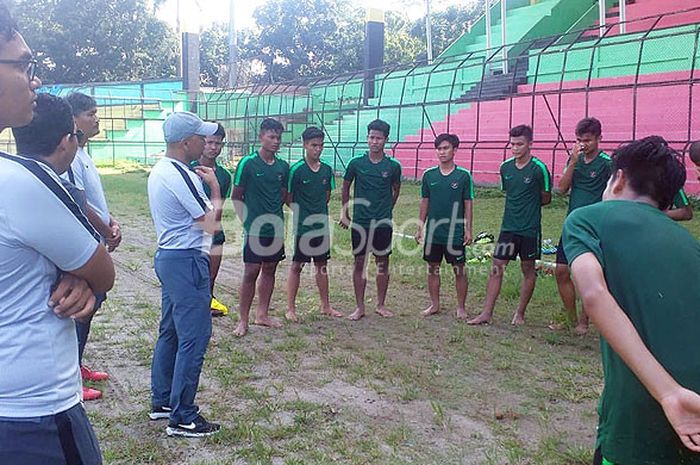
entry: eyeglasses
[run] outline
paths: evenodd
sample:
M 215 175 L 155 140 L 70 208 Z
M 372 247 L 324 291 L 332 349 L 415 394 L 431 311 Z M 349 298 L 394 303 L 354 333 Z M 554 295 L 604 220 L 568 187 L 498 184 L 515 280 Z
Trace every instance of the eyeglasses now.
M 78 129 L 75 130 L 77 131 L 70 133 L 71 136 L 75 136 L 78 140 L 80 140 L 84 137 L 84 133 L 82 130 Z
M 26 60 L 0 60 L 0 64 L 8 64 L 23 65 L 27 67 L 25 71 L 30 81 L 33 81 L 36 77 L 36 71 L 38 62 L 34 59 L 28 59 L 30 60 L 24 59 Z

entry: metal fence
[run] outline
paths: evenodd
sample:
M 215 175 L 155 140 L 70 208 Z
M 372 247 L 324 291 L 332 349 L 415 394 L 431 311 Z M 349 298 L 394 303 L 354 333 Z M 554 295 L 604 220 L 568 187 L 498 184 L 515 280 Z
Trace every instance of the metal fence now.
M 256 149 L 258 126 L 266 116 L 280 120 L 286 126 L 280 155 L 292 162 L 302 156 L 301 132 L 311 124 L 322 128 L 326 136 L 325 160 L 340 172 L 350 158 L 366 151 L 366 124 L 377 117 L 391 123 L 390 150 L 402 163 L 405 177 L 419 178 L 426 167 L 434 163 L 433 139 L 438 132 L 455 132 L 462 141 L 457 162 L 473 171 L 478 182 L 493 182 L 499 164 L 508 154 L 508 128 L 518 124 L 531 124 L 535 133 L 535 151 L 555 173 L 561 173 L 578 119 L 596 115 L 603 123 L 605 147 L 612 148 L 618 144 L 651 133 L 662 135 L 681 151 L 700 136 L 698 80 L 698 51 L 700 7 L 626 22 L 627 33 L 619 36 L 619 24 L 608 24 L 602 36 L 598 26 L 485 50 L 467 51 L 461 56 L 320 78 L 240 88 L 203 91 L 196 100 L 200 116 L 219 121 L 227 128 L 227 151 L 224 157 L 231 161 Z M 148 95 L 143 88 L 129 96 L 94 88 L 91 93 L 97 98 L 103 130 L 102 137 L 91 142 L 91 152 L 99 164 L 114 164 L 124 159 L 151 165 L 164 151 L 161 122 L 171 111 L 191 108 L 186 93 L 171 89 L 168 94 Z M 504 46 L 508 50 L 509 74 L 501 74 Z M 6 148 L 12 143 L 5 133 L 0 141 Z

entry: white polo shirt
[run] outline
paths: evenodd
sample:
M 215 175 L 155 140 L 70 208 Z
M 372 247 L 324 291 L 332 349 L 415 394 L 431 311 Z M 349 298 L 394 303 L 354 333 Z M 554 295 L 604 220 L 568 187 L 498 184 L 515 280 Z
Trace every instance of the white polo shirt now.
M 205 194 L 201 179 L 186 164 L 168 157 L 164 157 L 153 166 L 148 178 L 148 192 L 149 204 L 157 235 L 159 248 L 172 250 L 179 249 L 197 249 L 208 254 L 211 246 L 212 236 L 204 231 L 195 220 L 205 215 L 213 206 Z
M 71 318 L 59 318 L 48 305 L 50 294 L 59 277 L 59 270 L 72 271 L 85 265 L 98 247 L 98 242 L 89 231 L 90 225 L 65 190 L 56 174 L 47 165 L 25 158 L 0 153 L 0 359 L 2 366 L 0 376 L 0 417 L 32 417 L 50 415 L 64 411 L 78 403 L 81 398 L 81 383 L 78 365 L 77 341 L 74 322 Z
M 88 205 L 97 213 L 104 224 L 109 226 L 110 222 L 110 215 L 104 191 L 98 171 L 95 164 L 92 159 L 82 147 L 79 147 L 75 157 L 70 166 L 72 173 L 72 179 L 68 171 L 61 176 L 68 180 L 85 193 Z

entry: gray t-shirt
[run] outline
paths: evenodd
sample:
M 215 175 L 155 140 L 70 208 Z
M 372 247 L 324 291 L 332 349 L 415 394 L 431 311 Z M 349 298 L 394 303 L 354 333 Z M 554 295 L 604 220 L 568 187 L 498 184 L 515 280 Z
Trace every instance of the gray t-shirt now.
M 32 417 L 56 414 L 73 406 L 80 401 L 81 383 L 78 365 L 77 341 L 74 322 L 69 318 L 59 318 L 48 305 L 50 294 L 60 275 L 60 270 L 72 271 L 85 265 L 96 251 L 98 243 L 86 226 L 87 220 L 78 218 L 80 211 L 62 186 L 60 180 L 47 165 L 21 157 L 0 154 L 0 255 L 0 359 L 3 365 L 0 377 L 0 417 Z

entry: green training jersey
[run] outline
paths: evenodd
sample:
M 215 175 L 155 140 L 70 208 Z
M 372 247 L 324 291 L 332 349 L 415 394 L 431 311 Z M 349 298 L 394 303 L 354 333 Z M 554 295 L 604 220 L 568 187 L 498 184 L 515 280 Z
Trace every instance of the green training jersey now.
M 574 170 L 569 199 L 568 214 L 580 207 L 590 205 L 598 202 L 602 200 L 602 195 L 607 185 L 608 180 L 612 173 L 612 160 L 608 155 L 601 151 L 594 159 L 586 163 L 582 155 L 574 166 Z M 567 161 L 567 166 L 566 170 L 571 169 Z
M 289 166 L 287 162 L 276 156 L 272 164 L 266 163 L 256 152 L 240 160 L 236 170 L 234 182 L 234 187 L 244 188 L 244 203 L 247 210 L 243 224 L 246 234 L 255 236 L 268 237 L 279 237 L 284 235 L 284 227 L 283 206 L 287 189 Z
M 328 164 L 321 162 L 318 171 L 313 171 L 306 161 L 302 159 L 291 166 L 288 184 L 288 190 L 293 196 L 294 226 L 295 234 L 300 235 L 313 231 L 329 234 L 327 194 L 335 188 L 335 180 L 332 168 Z
M 690 204 L 688 197 L 683 188 L 681 188 L 678 193 L 674 196 L 673 203 L 673 208 L 683 208 L 689 206 Z
M 229 170 L 215 162 L 215 174 L 219 184 L 222 200 L 224 200 L 231 195 L 232 181 L 232 176 Z M 211 198 L 211 190 L 207 184 L 203 182 L 204 191 L 208 198 Z M 194 167 L 201 165 L 197 159 L 189 164 Z
M 463 244 L 464 232 L 464 218 L 465 214 L 464 201 L 474 199 L 474 190 L 471 173 L 462 167 L 456 166 L 448 175 L 443 175 L 438 165 L 425 171 L 422 179 L 421 194 L 423 198 L 429 199 L 428 215 L 425 231 L 425 243 L 460 246 Z
M 541 193 L 546 192 L 551 192 L 551 177 L 546 165 L 534 156 L 525 166 L 519 169 L 514 158 L 504 161 L 500 167 L 501 185 L 506 194 L 506 199 L 501 231 L 515 233 L 526 237 L 539 238 L 541 231 Z
M 401 182 L 401 164 L 395 159 L 385 155 L 379 162 L 375 163 L 370 160 L 369 153 L 359 157 L 354 158 L 349 162 L 344 175 L 344 180 L 354 182 L 354 201 L 352 222 L 361 226 L 368 227 L 374 223 L 380 222 L 384 226 L 391 226 L 393 203 L 392 186 Z
M 566 255 L 574 266 L 577 256 L 591 252 L 602 266 L 608 289 L 633 324 L 647 348 L 676 381 L 686 388 L 700 393 L 700 345 L 697 340 L 700 320 L 700 244 L 687 230 L 670 219 L 661 211 L 645 203 L 618 200 L 602 202 L 575 210 L 565 221 L 563 239 Z M 598 444 L 604 457 L 613 463 L 669 465 L 700 464 L 700 454 L 693 454 L 684 447 L 668 422 L 660 406 L 602 336 L 600 342 L 605 385 L 599 404 Z

